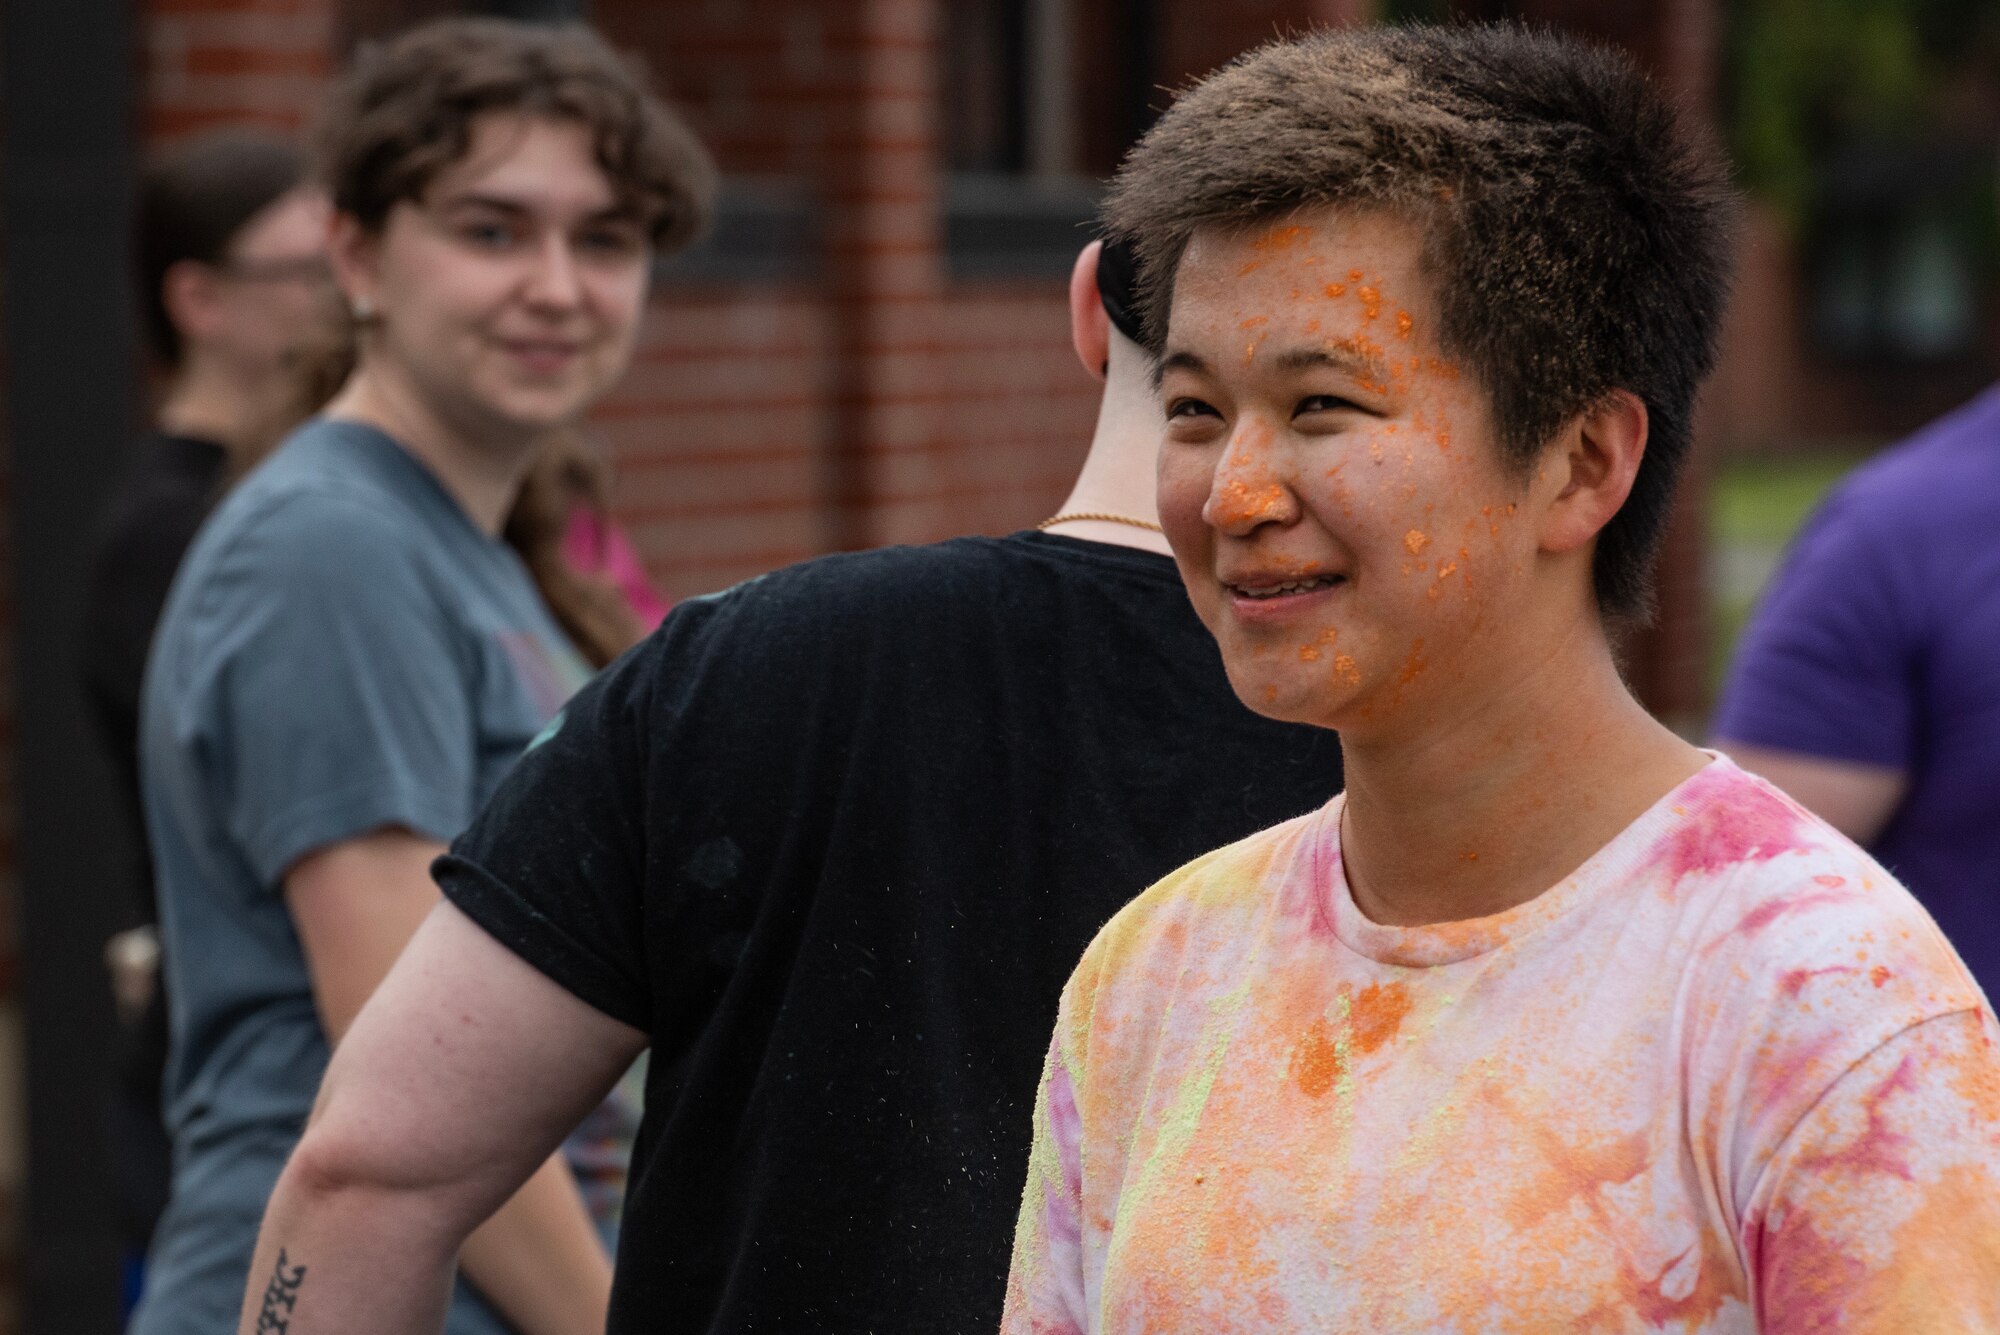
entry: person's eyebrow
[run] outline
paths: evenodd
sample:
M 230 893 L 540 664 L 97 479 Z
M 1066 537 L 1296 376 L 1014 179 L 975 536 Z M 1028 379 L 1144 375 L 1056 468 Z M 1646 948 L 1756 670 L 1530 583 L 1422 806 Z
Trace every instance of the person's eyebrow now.
M 1209 372 L 1208 364 L 1196 354 L 1185 350 L 1173 350 L 1154 363 L 1151 373 L 1152 388 L 1157 392 L 1160 388 L 1165 375 L 1169 369 L 1186 370 L 1196 374 L 1205 374 Z
M 465 209 L 486 209 L 512 217 L 530 217 L 535 211 L 531 204 L 508 196 L 479 193 L 475 191 L 451 196 L 439 201 L 435 208 L 446 211 Z M 587 223 L 642 221 L 637 206 L 629 201 L 614 201 L 588 215 L 583 221 Z
M 1277 355 L 1274 362 L 1282 370 L 1294 372 L 1325 367 L 1348 373 L 1362 379 L 1378 380 L 1385 379 L 1387 368 L 1381 357 L 1354 343 L 1338 341 L 1291 349 Z

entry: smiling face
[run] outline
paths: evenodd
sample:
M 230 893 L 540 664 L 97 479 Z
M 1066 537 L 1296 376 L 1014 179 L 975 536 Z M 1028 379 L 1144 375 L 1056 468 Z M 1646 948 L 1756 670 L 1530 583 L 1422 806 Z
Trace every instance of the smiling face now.
M 1160 383 L 1168 427 L 1159 462 L 1160 514 L 1195 606 L 1220 646 L 1234 687 L 1249 706 L 1272 717 L 1345 729 L 1395 718 L 1496 677 L 1493 664 L 1549 619 L 1536 611 L 1548 594 L 1534 519 L 1551 487 L 1502 465 L 1485 390 L 1446 356 L 1435 338 L 1435 301 L 1420 262 L 1420 228 L 1384 215 L 1319 211 L 1247 232 L 1198 232 L 1177 269 Z
M 347 245 L 335 244 L 346 291 L 378 313 L 363 356 L 384 358 L 437 417 L 475 439 L 533 435 L 574 418 L 616 380 L 628 362 L 643 305 L 651 250 L 641 218 L 621 201 L 593 155 L 590 132 L 580 124 L 495 112 L 476 120 L 466 156 L 441 172 L 419 200 L 398 203 L 376 237 L 349 232 Z

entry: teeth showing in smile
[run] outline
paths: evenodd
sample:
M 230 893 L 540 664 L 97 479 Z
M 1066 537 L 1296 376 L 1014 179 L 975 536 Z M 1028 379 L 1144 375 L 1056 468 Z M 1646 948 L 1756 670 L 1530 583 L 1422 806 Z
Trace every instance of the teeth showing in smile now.
M 1343 576 L 1325 575 L 1302 580 L 1259 586 L 1239 585 L 1231 586 L 1233 592 L 1240 596 L 1255 599 L 1267 599 L 1329 587 L 1342 582 Z

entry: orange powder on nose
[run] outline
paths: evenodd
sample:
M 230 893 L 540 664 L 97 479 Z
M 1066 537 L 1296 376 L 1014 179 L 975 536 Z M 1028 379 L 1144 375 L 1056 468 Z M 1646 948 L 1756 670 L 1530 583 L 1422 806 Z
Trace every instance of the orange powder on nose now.
M 1411 529 L 1405 535 L 1404 544 L 1412 555 L 1418 555 L 1431 541 L 1428 535 L 1417 529 Z

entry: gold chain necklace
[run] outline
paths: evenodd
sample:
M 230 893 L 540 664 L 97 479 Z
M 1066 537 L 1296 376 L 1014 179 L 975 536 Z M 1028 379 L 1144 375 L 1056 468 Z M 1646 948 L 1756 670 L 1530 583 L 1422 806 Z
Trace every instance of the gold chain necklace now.
M 1059 514 L 1039 522 L 1035 527 L 1039 530 L 1045 530 L 1060 524 L 1079 521 L 1092 521 L 1127 525 L 1163 534 L 1162 526 L 1156 522 L 1104 512 L 1074 512 Z

